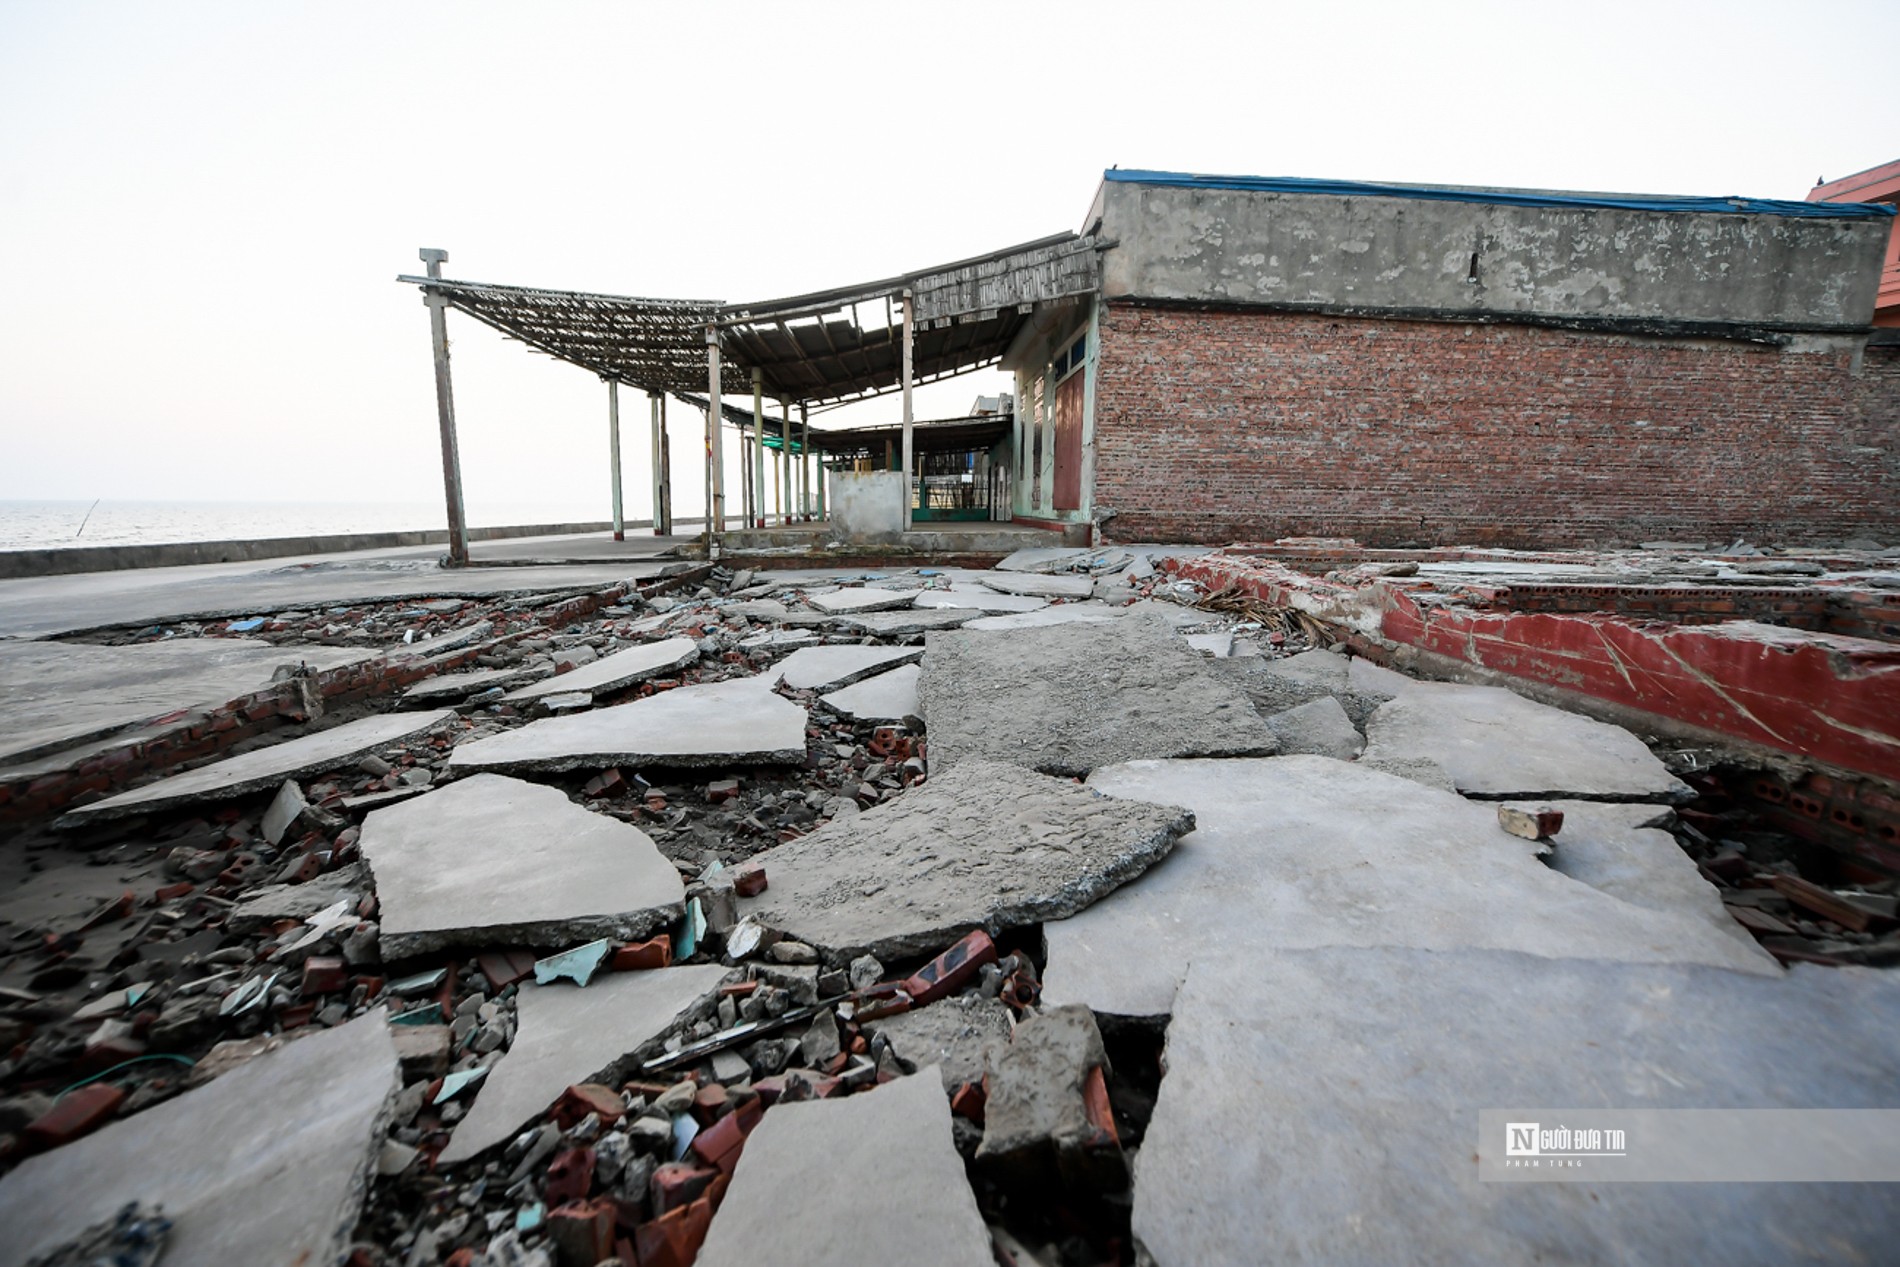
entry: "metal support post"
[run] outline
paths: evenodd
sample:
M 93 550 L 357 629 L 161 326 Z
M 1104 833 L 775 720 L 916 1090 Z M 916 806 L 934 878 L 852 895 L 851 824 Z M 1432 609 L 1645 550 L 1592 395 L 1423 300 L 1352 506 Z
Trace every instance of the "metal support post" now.
M 654 536 L 665 535 L 671 531 L 666 510 L 668 484 L 663 414 L 664 398 L 662 393 L 649 393 L 651 421 L 652 485 L 652 519 Z
M 424 301 L 430 312 L 436 390 L 448 526 L 449 566 L 466 566 L 468 562 L 468 538 L 454 412 L 446 323 L 447 297 L 432 289 L 424 288 Z M 441 266 L 449 258 L 445 249 L 421 248 L 418 257 L 426 264 L 427 277 L 440 280 Z
M 903 527 L 906 532 L 912 528 L 915 493 L 914 477 L 913 408 L 914 299 L 908 287 L 902 295 L 902 333 L 901 356 L 902 394 L 902 453 L 905 484 L 903 507 Z
M 725 494 L 724 490 L 721 381 L 721 363 L 717 327 L 709 324 L 706 329 L 709 375 L 709 388 L 707 456 L 709 475 L 708 526 L 710 554 L 717 557 L 717 546 L 713 538 L 725 532 Z
M 620 430 L 617 381 L 609 378 L 610 456 L 612 491 L 613 536 L 615 541 L 624 541 L 624 531 L 620 442 Z
M 763 393 L 762 372 L 755 368 L 752 372 L 753 404 L 753 417 L 752 440 L 754 452 L 751 478 L 755 492 L 753 507 L 752 527 L 763 529 L 766 525 L 766 510 L 764 500 L 765 447 L 762 414 Z

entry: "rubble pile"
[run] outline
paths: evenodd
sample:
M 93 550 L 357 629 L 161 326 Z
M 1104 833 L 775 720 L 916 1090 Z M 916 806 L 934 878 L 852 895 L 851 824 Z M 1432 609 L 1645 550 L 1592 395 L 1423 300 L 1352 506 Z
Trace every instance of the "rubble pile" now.
M 1733 978 L 1736 1006 L 1790 986 L 1776 962 L 1886 964 L 1900 958 L 1891 883 L 1817 884 L 1706 773 L 1670 769 L 1629 733 L 1488 689 L 1419 683 L 1314 644 L 1320 628 L 1159 573 L 1142 550 L 1030 550 L 989 571 L 693 573 L 677 593 L 400 602 L 139 630 L 114 645 L 239 634 L 280 645 L 482 647 L 467 665 L 104 798 L 22 835 L 21 898 L 0 910 L 0 1169 L 0 1222 L 45 1208 L 6 1263 L 103 1244 L 195 1261 L 264 1261 L 252 1211 L 293 1199 L 257 1157 L 306 1148 L 298 1246 L 353 1267 L 561 1267 L 896 1258 L 1038 1267 L 1137 1261 L 1143 1242 L 1245 1260 L 1262 1234 L 1246 1219 L 1186 1231 L 1155 1203 L 1198 1131 L 1270 1133 L 1232 1094 L 1181 1089 L 1177 1067 L 1217 1069 L 1222 1005 L 1255 968 L 1305 989 L 1301 956 L 1373 956 L 1415 972 L 1433 963 L 1561 965 L 1611 1008 L 1670 971 Z M 234 1142 L 158 1181 L 169 1145 L 244 1105 Z M 1274 1161 L 1248 1154 L 1237 1173 L 1267 1183 Z M 1137 1179 L 1136 1160 L 1156 1135 L 1169 1150 Z

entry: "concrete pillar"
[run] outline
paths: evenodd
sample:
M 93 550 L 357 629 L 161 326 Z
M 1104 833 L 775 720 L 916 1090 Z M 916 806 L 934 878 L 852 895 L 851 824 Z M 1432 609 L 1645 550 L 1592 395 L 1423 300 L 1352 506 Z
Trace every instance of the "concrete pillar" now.
M 449 566 L 465 566 L 468 562 L 468 540 L 453 403 L 446 321 L 447 297 L 425 287 L 424 301 L 430 312 L 439 430 L 442 455 L 448 530 Z M 421 248 L 418 255 L 426 265 L 428 278 L 441 278 L 441 264 L 448 259 L 447 251 L 433 248 Z
M 707 460 L 709 480 L 708 515 L 709 553 L 717 557 L 716 536 L 725 532 L 725 493 L 724 489 L 721 378 L 721 361 L 717 327 L 709 324 L 706 331 L 709 374 L 707 424 Z
M 784 524 L 789 525 L 794 522 L 795 510 L 793 503 L 792 470 L 792 432 L 788 399 L 781 397 L 781 457 L 780 466 L 783 493 L 781 503 Z
M 752 372 L 753 402 L 753 423 L 752 436 L 754 464 L 752 468 L 752 480 L 754 491 L 752 526 L 763 529 L 766 525 L 766 510 L 764 500 L 764 486 L 765 452 L 762 413 L 763 398 L 762 372 L 756 368 Z
M 800 466 L 801 510 L 804 520 L 808 522 L 812 519 L 811 460 L 810 430 L 807 406 L 801 401 L 800 406 L 800 424 L 801 446 Z
M 902 332 L 901 355 L 902 395 L 902 446 L 903 468 L 906 475 L 903 518 L 903 529 L 908 532 L 912 527 L 914 491 L 913 404 L 914 302 L 910 289 L 905 289 L 902 299 Z
M 668 507 L 670 487 L 667 459 L 667 446 L 664 430 L 664 394 L 649 393 L 651 421 L 652 487 L 653 527 L 654 535 L 667 535 L 671 529 Z
M 610 447 L 613 535 L 615 541 L 624 541 L 624 531 L 620 442 L 620 432 L 617 381 L 609 379 Z

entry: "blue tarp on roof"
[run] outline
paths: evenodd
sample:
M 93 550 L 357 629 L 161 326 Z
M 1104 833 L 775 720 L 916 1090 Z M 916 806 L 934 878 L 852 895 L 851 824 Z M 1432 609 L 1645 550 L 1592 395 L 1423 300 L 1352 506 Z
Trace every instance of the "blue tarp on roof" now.
M 1465 202 L 1526 207 L 1615 209 L 1660 212 L 1748 214 L 1811 218 L 1868 219 L 1894 216 L 1897 208 L 1886 204 L 1809 202 L 1735 197 L 1705 197 L 1618 195 L 1518 190 L 1495 190 L 1300 178 L 1209 175 L 1113 168 L 1103 174 L 1108 182 L 1208 189 Z

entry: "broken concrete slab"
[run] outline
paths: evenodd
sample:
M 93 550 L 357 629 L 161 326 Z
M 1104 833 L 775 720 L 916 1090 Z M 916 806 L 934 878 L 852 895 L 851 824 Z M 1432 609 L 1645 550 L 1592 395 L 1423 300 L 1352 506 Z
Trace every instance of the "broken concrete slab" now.
M 987 1084 L 984 1133 L 974 1158 L 978 1166 L 1014 1188 L 1048 1187 L 1056 1183 L 1083 1190 L 1119 1190 L 1126 1184 L 1126 1166 L 1115 1136 L 1090 1119 L 1085 1087 L 1092 1070 L 1102 1069 L 1108 1061 L 1097 1022 L 1086 1006 L 1048 1007 L 1019 1023 L 1008 1046 L 996 1054 L 994 1072 Z
M 929 589 L 915 594 L 913 605 L 919 608 L 974 608 L 988 615 L 1001 615 L 1039 610 L 1048 606 L 1048 600 L 1034 596 L 1005 594 L 979 586 L 953 586 L 947 589 Z
M 1557 800 L 1522 803 L 1514 807 L 1530 810 L 1547 806 L 1564 814 L 1562 830 L 1549 842 L 1553 852 L 1544 860 L 1554 870 L 1636 906 L 1700 916 L 1714 928 L 1754 946 L 1754 939 L 1728 912 L 1719 893 L 1668 831 L 1659 829 L 1674 818 L 1667 806 Z
M 1009 637 L 966 631 L 931 636 L 920 682 L 921 703 L 929 725 L 932 772 L 973 757 L 1009 761 L 1054 774 L 1079 775 L 1103 765 L 1147 757 L 1257 755 L 1275 751 L 1274 737 L 1244 694 L 1171 633 L 1164 621 L 1128 616 L 1115 620 L 1020 631 Z
M 1066 570 L 1071 566 L 1092 556 L 1093 552 L 1086 548 L 1070 547 L 1026 547 L 1013 552 L 995 565 L 996 570 L 1006 572 L 1047 573 Z
M 835 615 L 865 613 L 910 607 L 916 595 L 914 591 L 886 589 L 866 586 L 841 589 L 810 595 L 807 600 L 808 604 L 820 611 Z
M 1336 698 L 1328 695 L 1302 705 L 1268 716 L 1265 721 L 1275 735 L 1281 753 L 1322 755 L 1342 760 L 1353 760 L 1364 749 L 1365 742 Z
M 1235 638 L 1231 629 L 1225 629 L 1216 632 L 1184 635 L 1184 638 L 1189 647 L 1213 658 L 1222 659 L 1232 657 Z
M 800 648 L 768 671 L 763 676 L 780 678 L 791 689 L 824 691 L 835 690 L 898 666 L 917 662 L 923 656 L 923 648 L 852 645 L 836 645 Z
M 861 721 L 898 721 L 919 715 L 918 686 L 921 670 L 917 664 L 903 666 L 822 696 L 823 703 L 843 715 Z
M 1086 1003 L 1099 1013 L 1127 1017 L 1165 1016 L 1188 963 L 1213 956 L 1328 945 L 1398 945 L 1447 950 L 1475 947 L 1624 962 L 1691 962 L 1769 975 L 1779 971 L 1767 953 L 1714 929 L 1698 914 L 1645 909 L 1556 872 L 1539 860 L 1540 845 L 1505 833 L 1493 808 L 1395 776 L 1315 755 L 1250 760 L 1142 761 L 1097 771 L 1088 784 L 1111 795 L 1187 806 L 1197 823 L 1164 864 L 1076 916 L 1046 925 L 1045 1003 Z
M 493 623 L 488 621 L 479 621 L 463 627 L 420 639 L 394 649 L 395 652 L 412 656 L 425 657 L 468 646 L 488 637 L 493 631 Z
M 804 761 L 806 710 L 770 691 L 767 675 L 674 688 L 637 701 L 578 714 L 535 721 L 514 731 L 459 745 L 450 755 L 449 766 L 456 771 L 557 771 L 613 765 L 690 767 L 744 764 L 790 764 Z
M 387 961 L 452 946 L 566 946 L 599 938 L 639 940 L 683 914 L 685 894 L 680 875 L 644 832 L 633 826 L 574 804 L 560 790 L 492 774 L 477 774 L 404 803 L 370 812 L 363 824 L 359 847 L 376 880 L 382 956 Z
M 1015 614 L 982 617 L 968 622 L 964 627 L 972 630 L 994 632 L 1046 627 L 1081 622 L 1100 622 L 1120 619 L 1124 612 L 1099 601 L 1066 603 Z
M 1194 964 L 1167 1035 L 1167 1074 L 1142 1147 L 1132 1230 L 1157 1263 L 1519 1263 L 1555 1257 L 1572 1264 L 1703 1262 L 1781 1264 L 1796 1246 L 1827 1246 L 1823 1257 L 1866 1263 L 1886 1258 L 1892 1246 L 1893 1196 L 1878 1183 L 1481 1182 L 1474 1156 L 1479 1107 L 1540 1109 L 1895 1108 L 1900 1065 L 1891 1036 L 1900 1031 L 1900 979 L 1889 973 L 1799 965 L 1786 979 L 1762 979 L 1703 967 L 1545 959 L 1518 953 L 1384 948 L 1287 951 Z
M 367 753 L 457 719 L 452 709 L 421 713 L 399 713 L 371 716 L 260 748 L 180 774 L 174 775 L 67 812 L 55 825 L 65 827 L 153 812 L 193 802 L 232 799 L 279 786 L 285 779 L 302 779 L 349 764 Z
M 600 658 L 570 671 L 511 691 L 505 698 L 510 701 L 533 700 L 551 694 L 584 691 L 594 694 L 602 694 L 624 689 L 641 681 L 675 672 L 694 662 L 700 654 L 694 640 L 681 637 L 631 647 Z
M 352 909 L 371 889 L 370 872 L 360 863 L 351 863 L 301 884 L 268 885 L 252 890 L 226 917 L 226 930 L 234 934 L 249 935 L 286 920 L 302 921 L 342 901 L 347 901 Z
M 946 608 L 926 609 L 913 608 L 839 617 L 823 617 L 826 622 L 851 630 L 880 637 L 903 637 L 959 627 L 977 617 L 977 609 Z
M 953 1141 L 950 1112 L 937 1077 L 927 1070 L 847 1098 L 778 1104 L 770 1110 L 749 1137 L 724 1200 L 696 1260 L 698 1267 L 754 1267 L 768 1263 L 903 1263 L 910 1267 L 994 1267 L 990 1239 Z
M 1062 576 L 1015 572 L 985 573 L 978 578 L 982 585 L 1003 593 L 1053 598 L 1086 599 L 1093 593 L 1094 579 L 1086 575 Z
M 382 1012 L 377 1010 L 335 1029 L 313 1031 L 200 1086 L 47 1154 L 27 1159 L 0 1184 L 0 1267 L 19 1267 L 89 1225 L 112 1218 L 130 1200 L 157 1203 L 174 1223 L 162 1260 L 170 1267 L 222 1267 L 237 1263 L 338 1263 L 346 1256 L 383 1137 L 390 1100 L 399 1087 L 397 1054 Z
M 771 652 L 806 647 L 818 642 L 818 635 L 806 629 L 774 629 L 751 634 L 741 640 L 738 645 L 742 650 Z
M 1389 758 L 1368 760 L 1361 757 L 1358 763 L 1366 768 L 1377 770 L 1411 780 L 1441 791 L 1456 793 L 1458 789 L 1449 774 L 1437 762 L 1424 758 L 1402 759 Z
M 517 998 L 517 1035 L 508 1051 L 494 1063 L 465 1119 L 459 1124 L 439 1160 L 440 1165 L 454 1165 L 512 1137 L 525 1123 L 548 1108 L 569 1085 L 605 1080 L 629 1056 L 666 1033 L 713 994 L 726 975 L 726 969 L 708 965 L 601 974 L 585 989 L 564 983 L 545 986 L 522 984 Z
M 1374 759 L 1430 758 L 1444 767 L 1464 795 L 1489 799 L 1643 800 L 1673 804 L 1693 798 L 1693 790 L 1671 774 L 1638 738 L 1622 728 L 1531 701 L 1503 688 L 1444 684 L 1418 684 L 1425 689 L 1414 689 L 1381 706 L 1368 722 L 1366 757 Z
M 548 676 L 549 670 L 544 666 L 512 666 L 446 674 L 425 679 L 406 689 L 402 697 L 406 703 L 417 703 L 464 699 L 479 692 L 500 687 L 512 687 L 529 680 Z
M 898 1057 L 918 1067 L 937 1065 L 947 1092 L 965 1083 L 980 1083 L 991 1070 L 997 1052 L 1008 1045 L 1015 1024 L 1012 1011 L 1000 999 L 969 995 L 954 995 L 925 1006 L 866 1023 L 871 1035 L 884 1034 Z
M 822 951 L 834 966 L 869 952 L 884 961 L 941 950 L 972 929 L 1000 930 L 1074 913 L 1155 864 L 1192 825 L 1192 816 L 1170 806 L 1113 798 L 1012 766 L 972 757 L 900 797 L 754 857 L 771 878 L 765 893 L 740 900 L 740 914 Z

